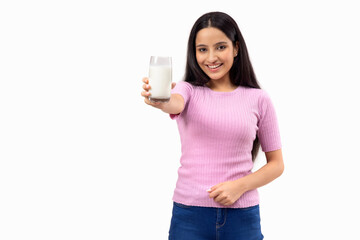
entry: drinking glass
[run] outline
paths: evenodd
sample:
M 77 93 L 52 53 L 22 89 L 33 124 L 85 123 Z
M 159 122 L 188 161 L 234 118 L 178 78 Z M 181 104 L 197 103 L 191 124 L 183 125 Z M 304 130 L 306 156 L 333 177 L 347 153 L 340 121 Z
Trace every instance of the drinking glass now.
M 149 71 L 149 84 L 152 88 L 149 90 L 150 94 L 149 100 L 153 102 L 169 102 L 171 94 L 172 72 L 172 58 L 170 57 L 151 56 L 150 60 Z

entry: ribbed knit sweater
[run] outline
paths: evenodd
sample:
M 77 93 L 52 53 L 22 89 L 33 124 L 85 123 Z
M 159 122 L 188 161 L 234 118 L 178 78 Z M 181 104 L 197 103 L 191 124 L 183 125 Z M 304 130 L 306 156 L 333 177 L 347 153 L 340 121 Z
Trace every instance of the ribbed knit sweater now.
M 206 190 L 219 183 L 238 179 L 252 173 L 253 164 L 251 152 L 254 140 L 257 134 L 261 145 L 261 149 L 265 152 L 281 149 L 280 135 L 275 110 L 269 96 L 264 90 L 244 87 L 240 86 L 230 92 L 216 92 L 205 86 L 195 86 L 181 80 L 172 90 L 172 94 L 179 94 L 185 99 L 185 109 L 178 115 L 169 114 L 171 118 L 177 121 L 180 136 L 182 153 L 180 161 L 181 165 L 178 170 L 178 178 L 172 201 L 192 206 L 215 207 L 225 207 L 214 201 Z M 233 205 L 226 207 L 235 208 L 243 208 L 259 204 L 259 197 L 257 189 L 245 192 Z

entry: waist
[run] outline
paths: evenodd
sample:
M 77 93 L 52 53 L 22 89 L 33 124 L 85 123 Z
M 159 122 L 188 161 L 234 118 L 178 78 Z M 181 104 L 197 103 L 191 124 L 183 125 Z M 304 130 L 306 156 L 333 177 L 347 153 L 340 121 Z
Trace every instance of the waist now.
M 205 207 L 226 208 L 245 208 L 257 205 L 259 204 L 259 195 L 257 189 L 251 190 L 245 193 L 233 204 L 229 206 L 225 206 L 215 202 L 213 198 L 209 198 L 209 194 L 205 190 L 200 192 L 193 189 L 183 189 L 177 186 L 175 189 L 173 197 L 173 201 L 186 205 L 193 206 Z

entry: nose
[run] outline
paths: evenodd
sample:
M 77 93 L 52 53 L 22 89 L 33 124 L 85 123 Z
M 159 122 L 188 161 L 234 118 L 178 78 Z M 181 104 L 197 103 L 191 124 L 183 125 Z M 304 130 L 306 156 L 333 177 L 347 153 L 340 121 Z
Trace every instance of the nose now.
M 217 55 L 215 51 L 211 50 L 210 49 L 207 60 L 209 61 L 207 62 L 213 63 L 217 61 Z

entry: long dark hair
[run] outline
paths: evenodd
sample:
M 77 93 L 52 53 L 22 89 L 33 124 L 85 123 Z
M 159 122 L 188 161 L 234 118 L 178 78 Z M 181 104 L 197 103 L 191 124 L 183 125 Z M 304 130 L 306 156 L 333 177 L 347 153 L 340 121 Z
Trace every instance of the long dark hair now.
M 230 70 L 230 79 L 233 85 L 260 89 L 260 86 L 257 80 L 252 66 L 244 39 L 237 24 L 234 19 L 225 13 L 219 12 L 210 12 L 201 16 L 192 27 L 188 41 L 187 58 L 184 80 L 196 86 L 204 86 L 210 79 L 202 70 L 199 66 L 196 59 L 196 53 L 195 40 L 198 32 L 204 28 L 213 27 L 220 30 L 231 40 L 234 47 L 238 46 L 238 53 L 234 60 L 233 65 Z M 260 144 L 257 136 L 253 144 L 252 155 L 252 159 L 254 162 L 258 153 Z

